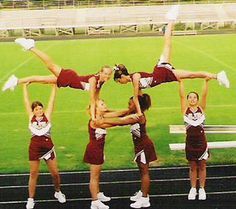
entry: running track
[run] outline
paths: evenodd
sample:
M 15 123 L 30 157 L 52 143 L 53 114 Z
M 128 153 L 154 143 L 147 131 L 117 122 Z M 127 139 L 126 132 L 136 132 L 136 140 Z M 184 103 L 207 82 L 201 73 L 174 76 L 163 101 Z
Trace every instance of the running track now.
M 236 209 L 236 165 L 225 165 L 221 166 L 208 166 L 207 170 L 208 174 L 206 191 L 207 191 L 207 201 L 187 201 L 187 194 L 189 190 L 188 167 L 155 168 L 151 168 L 151 180 L 152 178 L 150 198 L 151 200 L 151 205 L 150 209 Z M 58 203 L 53 197 L 54 192 L 50 174 L 41 174 L 39 178 L 39 184 L 37 188 L 35 209 L 90 209 L 90 196 L 88 187 L 89 177 L 89 172 L 66 172 L 61 174 L 62 184 L 62 191 L 67 195 L 67 203 L 63 204 Z M 103 171 L 101 179 L 101 191 L 104 191 L 106 195 L 111 196 L 112 200 L 108 204 L 111 209 L 129 209 L 130 202 L 129 197 L 139 189 L 140 182 L 138 170 L 115 170 L 111 171 Z M 27 197 L 27 192 L 28 174 L 10 174 L 8 175 L 0 175 L 0 209 L 24 209 Z

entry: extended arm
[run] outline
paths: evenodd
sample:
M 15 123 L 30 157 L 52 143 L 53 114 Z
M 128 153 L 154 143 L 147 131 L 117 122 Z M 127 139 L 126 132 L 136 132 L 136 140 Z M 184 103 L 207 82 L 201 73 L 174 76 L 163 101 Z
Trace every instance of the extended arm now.
M 133 100 L 135 104 L 136 110 L 138 115 L 141 116 L 142 114 L 142 113 L 139 103 L 138 97 L 140 93 L 139 86 L 140 74 L 136 73 L 133 75 L 133 79 L 134 95 Z
M 51 121 L 51 116 L 54 109 L 55 104 L 55 100 L 57 88 L 55 84 L 54 86 L 53 84 L 51 93 L 50 98 L 48 104 L 47 111 L 46 109 L 45 113 L 49 121 Z
M 95 116 L 96 100 L 96 79 L 93 77 L 89 79 L 90 87 L 90 109 L 91 119 L 94 121 L 96 117 Z
M 103 128 L 108 127 L 106 126 L 110 127 L 117 126 L 128 125 L 136 123 L 142 121 L 144 117 L 138 117 L 137 114 L 132 114 L 124 117 L 110 118 L 104 118 L 100 120 L 96 121 L 96 126 Z
M 27 87 L 28 84 L 24 84 L 23 87 L 24 102 L 27 114 L 30 116 L 32 115 L 31 107 L 31 103 L 29 97 L 29 95 Z
M 129 114 L 129 110 L 123 110 L 119 111 L 109 111 L 104 114 L 105 119 L 106 118 L 117 117 L 124 116 L 128 114 Z
M 205 111 L 207 99 L 208 91 L 208 83 L 209 79 L 205 79 L 202 91 L 201 105 L 200 103 L 201 108 Z
M 184 89 L 184 84 L 182 80 L 180 80 L 179 83 L 179 92 L 180 100 L 181 108 L 181 112 L 184 114 L 187 107 L 186 106 L 186 100 L 185 96 L 186 97 Z

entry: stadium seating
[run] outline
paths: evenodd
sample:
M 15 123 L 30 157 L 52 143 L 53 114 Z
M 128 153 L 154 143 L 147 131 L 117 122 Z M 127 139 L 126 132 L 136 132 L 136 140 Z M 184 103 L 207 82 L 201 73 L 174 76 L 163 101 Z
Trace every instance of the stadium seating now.
M 2 10 L 0 14 L 0 36 L 6 37 L 20 30 L 23 36 L 40 36 L 44 30 L 51 29 L 55 35 L 72 35 L 75 33 L 75 29 L 83 29 L 85 33 L 90 35 L 95 34 L 108 34 L 115 30 L 113 28 L 119 28 L 119 33 L 132 32 L 138 32 L 140 27 L 144 26 L 148 26 L 155 31 L 158 31 L 167 21 L 165 15 L 172 5 L 164 5 L 160 6 L 142 6 L 120 7 L 91 8 L 73 9 L 28 10 L 22 10 L 8 11 Z M 234 29 L 236 21 L 236 3 L 226 3 L 224 4 L 202 4 L 180 5 L 180 14 L 178 21 L 185 25 L 184 31 L 191 30 L 193 35 L 196 32 L 195 25 L 200 23 L 200 29 L 205 30 L 210 28 L 217 29 L 226 23 L 231 25 Z

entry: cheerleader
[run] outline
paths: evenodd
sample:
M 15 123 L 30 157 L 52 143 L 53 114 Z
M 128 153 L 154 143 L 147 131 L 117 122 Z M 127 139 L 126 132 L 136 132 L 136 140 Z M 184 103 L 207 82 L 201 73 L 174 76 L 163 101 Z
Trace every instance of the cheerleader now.
M 110 79 L 112 73 L 112 69 L 108 66 L 103 66 L 99 72 L 95 74 L 88 75 L 82 76 L 84 75 L 78 75 L 75 70 L 68 69 L 64 69 L 59 66 L 53 62 L 51 58 L 46 54 L 40 50 L 35 47 L 35 41 L 32 39 L 19 38 L 14 41 L 21 46 L 26 50 L 28 50 L 35 54 L 38 58 L 42 60 L 43 62 L 53 75 L 47 76 L 32 76 L 20 79 L 19 79 L 14 75 L 10 76 L 3 86 L 2 91 L 6 91 L 8 89 L 14 90 L 15 87 L 20 84 L 36 82 L 38 83 L 42 83 L 57 84 L 58 87 L 68 87 L 88 91 L 90 92 L 90 99 L 91 107 L 90 111 L 91 111 L 92 120 L 95 120 L 95 102 L 99 97 L 99 93 L 101 89 L 102 85 Z
M 179 92 L 181 104 L 181 110 L 183 114 L 186 128 L 186 145 L 185 147 L 186 157 L 189 163 L 190 168 L 189 171 L 191 186 L 188 196 L 188 200 L 195 200 L 197 193 L 197 179 L 199 176 L 199 185 L 198 196 L 199 200 L 205 200 L 206 198 L 205 186 L 206 176 L 206 161 L 209 157 L 209 151 L 207 145 L 207 140 L 204 131 L 205 113 L 208 90 L 208 83 L 209 79 L 206 79 L 203 87 L 201 101 L 199 101 L 199 97 L 198 93 L 193 91 L 188 93 L 186 97 L 184 90 L 184 85 L 182 80 L 179 84 L 180 88 Z
M 150 200 L 149 198 L 150 186 L 149 163 L 157 160 L 156 152 L 155 151 L 155 147 L 152 141 L 147 134 L 146 129 L 146 118 L 144 112 L 150 108 L 151 104 L 151 99 L 148 94 L 144 94 L 138 97 L 139 102 L 142 112 L 142 117 L 138 117 L 134 102 L 132 97 L 130 98 L 128 106 L 128 110 L 123 117 L 115 117 L 109 118 L 105 117 L 98 119 L 97 123 L 99 123 L 99 127 L 108 127 L 122 125 L 131 125 L 131 133 L 133 141 L 134 147 L 134 151 L 135 155 L 134 160 L 137 164 L 140 172 L 141 180 L 141 188 L 134 196 L 130 197 L 130 200 L 135 202 L 130 205 L 130 207 L 135 208 L 144 208 L 150 206 Z
M 66 199 L 65 195 L 61 192 L 60 185 L 60 177 L 57 165 L 56 156 L 54 145 L 52 141 L 50 132 L 51 128 L 51 117 L 54 107 L 56 92 L 56 87 L 57 86 L 53 85 L 51 94 L 47 109 L 44 112 L 44 107 L 42 103 L 38 101 L 34 101 L 31 105 L 27 88 L 27 84 L 23 85 L 24 101 L 25 105 L 29 118 L 29 129 L 32 135 L 29 147 L 29 155 L 30 173 L 29 184 L 28 188 L 29 196 L 28 201 L 27 199 L 26 209 L 33 209 L 35 204 L 34 200 L 40 164 L 40 160 L 44 160 L 46 163 L 53 179 L 55 191 L 54 196 L 61 203 L 65 203 Z
M 217 74 L 200 71 L 196 72 L 188 71 L 179 69 L 175 69 L 170 63 L 172 43 L 171 44 L 172 31 L 174 27 L 174 22 L 177 18 L 179 9 L 178 5 L 174 5 L 166 15 L 169 22 L 165 28 L 164 39 L 164 48 L 159 60 L 157 62 L 154 67 L 153 72 L 148 73 L 146 72 L 139 72 L 129 73 L 127 68 L 125 65 L 121 64 L 115 66 L 114 80 L 118 83 L 125 84 L 130 82 L 133 84 L 134 96 L 134 101 L 139 115 L 142 115 L 138 100 L 138 95 L 142 94 L 141 89 L 152 88 L 163 83 L 178 81 L 182 79 L 207 78 L 219 80 L 218 81 L 221 86 L 222 84 L 228 88 L 230 84 L 225 72 L 223 70 Z

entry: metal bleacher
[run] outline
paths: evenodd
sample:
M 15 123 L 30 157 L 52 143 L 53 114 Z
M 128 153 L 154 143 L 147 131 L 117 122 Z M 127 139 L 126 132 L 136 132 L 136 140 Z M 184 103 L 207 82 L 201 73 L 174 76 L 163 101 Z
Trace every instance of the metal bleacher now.
M 120 33 L 133 32 L 139 32 L 139 29 L 143 26 L 147 26 L 154 31 L 158 31 L 167 21 L 165 15 L 172 5 L 160 5 L 158 6 L 140 6 L 118 7 L 91 8 L 71 9 L 30 10 L 20 10 L 8 11 L 4 10 L 0 11 L 0 37 L 17 36 L 16 34 L 26 36 L 41 36 L 45 30 L 51 30 L 55 36 L 64 35 L 74 35 L 78 29 L 81 29 L 84 33 L 89 35 L 96 34 L 108 34 L 113 33 L 115 29 Z M 198 4 L 180 5 L 180 14 L 177 22 L 184 24 L 184 31 L 187 33 L 196 33 L 195 25 L 200 23 L 200 30 L 206 30 L 210 28 L 218 29 L 226 24 L 230 24 L 230 27 L 234 28 L 236 23 L 236 3 L 224 3 L 222 4 Z M 180 35 L 184 32 L 179 31 Z

